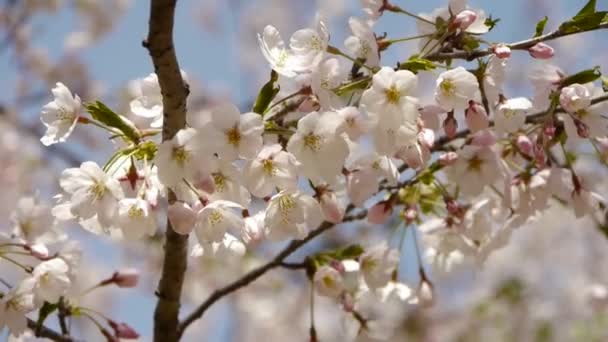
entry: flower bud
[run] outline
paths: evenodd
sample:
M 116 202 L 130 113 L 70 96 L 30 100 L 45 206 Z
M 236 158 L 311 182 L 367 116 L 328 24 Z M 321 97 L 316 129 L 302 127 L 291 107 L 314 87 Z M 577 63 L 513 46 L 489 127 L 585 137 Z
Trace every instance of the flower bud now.
M 117 323 L 111 320 L 108 320 L 108 323 L 110 326 L 114 331 L 115 337 L 119 338 L 128 339 L 135 339 L 139 338 L 140 335 L 131 327 L 128 324 L 124 323 Z
M 115 284 L 119 287 L 124 288 L 132 288 L 137 286 L 139 280 L 140 274 L 138 270 L 133 268 L 126 269 L 120 270 L 114 273 L 112 279 Z
M 541 42 L 533 46 L 528 50 L 530 54 L 533 58 L 540 59 L 549 59 L 553 57 L 554 55 L 554 49 L 550 46 L 546 44 Z
M 445 153 L 444 153 L 439 156 L 439 163 L 443 166 L 447 166 L 451 165 L 456 162 L 458 158 L 458 154 L 456 152 L 450 151 Z
M 415 221 L 418 215 L 417 211 L 413 208 L 409 207 L 411 208 L 407 208 L 403 213 L 403 219 L 409 224 Z
M 588 88 L 582 85 L 578 84 L 573 84 L 569 86 L 562 89 L 559 98 L 561 106 L 569 113 L 575 113 L 580 110 L 584 109 L 590 106 L 592 97 L 590 92 Z
M 477 14 L 474 12 L 470 10 L 464 10 L 459 13 L 456 16 L 453 22 L 453 27 L 457 28 L 461 30 L 466 30 L 470 25 L 474 23 L 477 18 Z
M 471 131 L 473 133 L 483 130 L 489 127 L 489 120 L 486 112 L 483 106 L 478 103 L 474 101 L 469 101 L 469 107 L 466 109 L 465 114 L 466 122 L 468 127 Z
M 378 203 L 369 209 L 368 214 L 368 222 L 376 224 L 383 224 L 388 220 L 392 213 L 392 207 L 387 201 L 383 201 Z
M 503 59 L 505 58 L 509 58 L 511 55 L 511 49 L 505 44 L 501 43 L 501 44 L 494 45 L 492 49 L 493 49 L 494 54 L 499 58 Z
M 516 143 L 517 147 L 521 153 L 527 156 L 532 157 L 534 154 L 534 145 L 528 136 L 524 135 L 519 135 L 517 138 Z
M 33 256 L 39 259 L 43 260 L 48 258 L 49 256 L 49 252 L 47 248 L 44 244 L 38 243 L 37 244 L 29 245 L 26 246 L 26 249 L 29 250 L 32 255 Z
M 316 290 L 319 295 L 328 297 L 333 298 L 338 298 L 344 289 L 343 281 L 340 272 L 333 267 L 325 265 L 318 268 L 314 275 L 313 281 Z
M 443 128 L 445 133 L 448 138 L 453 138 L 455 137 L 457 133 L 457 129 L 458 125 L 457 122 L 453 116 L 453 114 L 451 115 L 448 114 L 448 117 L 444 120 L 443 124 Z
M 188 204 L 181 202 L 176 202 L 168 206 L 167 214 L 168 218 L 171 223 L 173 230 L 179 234 L 186 235 L 190 233 L 193 230 L 196 219 L 196 214 L 192 208 Z
M 324 191 L 320 198 L 320 205 L 322 212 L 324 216 L 327 221 L 336 224 L 342 222 L 344 215 L 344 208 L 341 207 L 336 196 L 334 192 L 328 191 Z

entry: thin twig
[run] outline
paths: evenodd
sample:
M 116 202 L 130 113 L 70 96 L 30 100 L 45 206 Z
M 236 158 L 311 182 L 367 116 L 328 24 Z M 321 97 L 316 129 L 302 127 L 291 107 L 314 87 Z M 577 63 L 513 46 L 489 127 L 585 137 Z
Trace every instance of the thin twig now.
M 608 28 L 608 23 L 604 23 L 593 29 L 570 32 L 563 32 L 559 29 L 544 35 L 537 37 L 513 43 L 506 45 L 513 50 L 527 50 L 538 43 L 552 40 L 571 35 L 585 32 Z M 493 54 L 494 52 L 490 46 L 489 48 L 476 50 L 468 52 L 467 51 L 447 52 L 437 52 L 424 57 L 429 60 L 439 61 L 451 59 L 461 59 L 472 60 L 481 57 Z

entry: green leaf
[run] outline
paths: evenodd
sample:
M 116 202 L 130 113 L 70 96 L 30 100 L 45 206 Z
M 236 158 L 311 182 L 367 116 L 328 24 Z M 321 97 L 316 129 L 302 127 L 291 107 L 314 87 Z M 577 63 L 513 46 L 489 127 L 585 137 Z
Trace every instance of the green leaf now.
M 48 316 L 56 310 L 58 309 L 58 305 L 57 303 L 53 304 L 50 303 L 45 301 L 43 305 L 39 310 L 38 317 L 36 324 L 36 331 L 39 332 L 42 328 L 44 322 Z
M 491 31 L 497 24 L 497 23 L 501 21 L 501 19 L 499 18 L 493 19 L 491 15 L 487 18 L 486 19 L 484 23 L 486 27 L 487 26 L 489 31 Z
M 590 0 L 577 14 L 576 16 L 591 14 L 596 12 L 596 0 Z
M 100 101 L 96 101 L 95 103 L 90 103 L 85 106 L 88 111 L 94 119 L 106 125 L 117 129 L 124 134 L 124 136 L 134 143 L 139 143 L 141 137 L 136 127 L 129 121 L 125 118 L 117 114 Z
M 360 255 L 364 253 L 364 249 L 358 244 L 353 244 L 355 245 L 350 245 L 335 252 L 335 258 L 339 260 L 351 259 L 355 259 L 359 257 Z
M 269 106 L 272 101 L 279 92 L 280 88 L 276 83 L 278 79 L 278 73 L 272 69 L 270 76 L 270 80 L 261 88 L 253 107 L 253 112 L 263 115 Z
M 475 50 L 480 47 L 480 44 L 478 39 L 471 35 L 464 35 L 462 39 L 462 49 L 468 52 L 471 52 Z
M 548 18 L 546 15 L 544 18 L 537 23 L 534 37 L 538 37 L 542 35 L 544 31 Z
M 602 12 L 598 12 L 581 15 L 576 16 L 570 20 L 565 22 L 561 25 L 560 24 L 559 30 L 564 33 L 574 33 L 583 31 L 587 31 L 595 29 L 600 25 L 608 13 L 604 11 Z
M 399 69 L 404 70 L 408 70 L 416 74 L 420 71 L 427 71 L 436 69 L 436 65 L 429 60 L 423 58 L 419 58 L 418 55 L 412 55 L 408 60 L 404 62 L 399 64 Z
M 583 84 L 595 81 L 596 80 L 601 77 L 600 66 L 593 67 L 595 68 L 585 70 L 575 74 L 569 76 L 563 80 L 561 86 L 564 87 L 577 83 L 579 84 Z

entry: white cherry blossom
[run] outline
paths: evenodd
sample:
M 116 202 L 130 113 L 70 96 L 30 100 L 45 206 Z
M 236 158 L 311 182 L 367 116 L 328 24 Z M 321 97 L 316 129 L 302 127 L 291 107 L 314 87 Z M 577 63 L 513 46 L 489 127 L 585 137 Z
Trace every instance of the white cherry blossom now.
M 383 287 L 390 281 L 393 274 L 399 263 L 399 253 L 397 250 L 391 249 L 384 243 L 373 246 L 368 249 L 359 257 L 360 269 L 363 276 L 368 287 L 374 289 Z
M 318 19 L 315 29 L 309 28 L 298 30 L 291 36 L 290 43 L 290 48 L 295 59 L 295 68 L 297 72 L 308 72 L 314 69 L 323 59 L 326 54 L 329 38 L 329 34 L 324 22 Z
M 363 20 L 352 16 L 349 20 L 349 26 L 353 35 L 347 38 L 344 43 L 345 46 L 350 55 L 356 58 L 360 58 L 365 60 L 364 64 L 370 67 L 378 67 L 380 60 L 378 50 L 378 45 L 372 27 L 369 22 Z
M 94 162 L 83 162 L 79 168 L 70 168 L 63 171 L 59 182 L 62 189 L 69 197 L 67 205 L 72 215 L 82 219 L 89 219 L 95 216 L 102 226 L 112 226 L 118 206 L 118 201 L 122 199 L 124 196 L 120 183 L 114 178 L 106 173 Z
M 349 152 L 345 137 L 341 133 L 340 129 L 342 122 L 342 117 L 335 112 L 327 112 L 321 113 L 315 112 L 311 112 L 298 121 L 298 127 L 296 132 L 290 139 L 287 145 L 287 151 L 293 154 L 301 164 L 301 168 L 302 174 L 316 182 L 323 181 L 330 184 L 334 184 L 341 173 L 344 164 Z
M 314 275 L 313 282 L 315 286 L 315 289 L 319 295 L 324 296 L 331 298 L 338 298 L 344 290 L 344 286 L 341 274 L 337 269 L 329 265 L 323 265 L 317 269 Z
M 47 128 L 45 135 L 40 139 L 43 144 L 47 146 L 60 142 L 64 142 L 70 135 L 74 129 L 78 121 L 79 113 L 81 109 L 81 101 L 78 95 L 73 96 L 70 90 L 62 83 L 58 82 L 52 90 L 54 100 L 45 105 L 42 109 L 41 116 L 41 121 Z
M 321 223 L 323 215 L 317 201 L 310 196 L 298 191 L 283 191 L 272 197 L 266 210 L 264 222 L 265 227 L 268 232 L 268 237 L 273 240 L 284 240 L 290 238 L 303 239 L 310 230 L 315 228 Z
M 336 94 L 333 90 L 338 87 L 347 79 L 349 71 L 344 63 L 339 58 L 328 58 L 320 63 L 317 68 L 314 68 L 311 75 L 311 87 L 313 92 L 316 96 L 322 108 L 330 110 L 344 107 L 346 100 Z
M 34 281 L 33 291 L 35 296 L 34 301 L 40 305 L 45 301 L 52 303 L 56 303 L 62 295 L 66 294 L 67 291 L 71 285 L 71 281 L 69 277 L 69 266 L 62 258 L 55 258 L 43 262 L 36 266 L 33 271 L 31 276 Z
M 150 73 L 147 77 L 133 81 L 130 85 L 136 96 L 129 104 L 131 112 L 136 115 L 151 120 L 150 127 L 161 127 L 163 119 L 163 105 L 161 91 L 157 75 L 154 73 Z
M 154 235 L 156 231 L 156 221 L 154 213 L 151 209 L 150 204 L 145 200 L 138 198 L 126 198 L 119 201 L 118 208 L 117 225 L 122 231 L 124 237 L 133 240 L 141 238 L 147 235 L 150 236 Z
M 237 210 L 241 210 L 244 208 L 237 203 L 222 200 L 218 200 L 210 203 L 200 210 L 197 215 L 196 224 L 194 230 L 200 244 L 215 242 L 220 242 L 224 239 L 224 235 L 230 230 L 235 230 L 240 232 L 243 228 L 244 224 L 242 217 L 234 212 Z
M 36 305 L 34 302 L 34 294 L 33 290 L 34 282 L 33 278 L 26 278 L 19 283 L 19 284 L 8 291 L 0 300 L 0 331 L 2 331 L 6 326 L 11 336 L 20 336 L 27 330 L 27 319 L 26 314 L 36 309 Z
M 258 34 L 258 40 L 262 53 L 273 69 L 280 74 L 289 77 L 296 77 L 296 61 L 292 53 L 285 45 L 285 43 L 281 37 L 279 31 L 274 27 L 268 24 L 264 29 L 262 34 Z
M 297 168 L 299 164 L 294 156 L 290 153 L 283 150 L 281 145 L 277 144 L 264 146 L 257 157 L 247 162 L 243 170 L 244 178 L 244 182 L 251 193 L 255 196 L 262 198 L 271 195 L 275 188 L 284 189 L 295 189 L 297 186 Z
M 51 207 L 47 204 L 40 201 L 39 196 L 34 196 L 21 198 L 17 201 L 17 205 L 11 216 L 11 220 L 14 226 L 12 234 L 28 243 L 53 243 L 63 240 L 67 237 L 59 231 L 59 228 L 52 214 Z
M 523 128 L 525 124 L 526 116 L 533 106 L 527 98 L 521 97 L 506 100 L 498 105 L 494 114 L 495 126 L 498 134 L 509 133 L 514 133 Z
M 436 82 L 435 99 L 439 105 L 448 111 L 453 110 L 462 110 L 466 109 L 470 100 L 475 100 L 478 92 L 479 85 L 476 77 L 471 73 L 462 67 L 458 67 L 444 72 L 440 74 Z
M 154 162 L 158 169 L 158 178 L 165 186 L 174 187 L 184 179 L 188 180 L 193 178 L 197 170 L 200 149 L 196 137 L 197 131 L 192 128 L 181 129 L 171 140 L 164 141 L 158 148 Z

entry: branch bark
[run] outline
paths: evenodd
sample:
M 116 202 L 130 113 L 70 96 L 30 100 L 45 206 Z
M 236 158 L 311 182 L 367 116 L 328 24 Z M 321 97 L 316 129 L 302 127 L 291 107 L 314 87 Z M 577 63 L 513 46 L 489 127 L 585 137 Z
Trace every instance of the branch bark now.
M 186 100 L 189 93 L 189 88 L 182 78 L 174 47 L 173 40 L 174 13 L 177 0 L 151 0 L 148 38 L 142 43 L 149 51 L 161 89 L 164 111 L 162 135 L 163 141 L 171 139 L 186 123 Z M 173 230 L 169 221 L 167 220 L 164 248 L 164 257 L 161 276 L 156 293 L 158 300 L 154 315 L 154 341 L 161 342 L 179 341 L 178 329 L 180 302 L 187 261 L 188 236 L 178 234 Z M 175 196 L 171 191 L 168 196 L 170 204 L 175 201 Z
M 68 335 L 63 335 L 53 330 L 46 327 L 47 326 L 43 326 L 38 330 L 39 334 L 38 333 L 37 337 L 42 337 L 58 342 L 75 342 L 77 341 Z M 37 327 L 37 323 L 35 321 L 28 318 L 27 321 L 28 328 L 32 330 L 32 331 L 36 331 Z
M 538 43 L 555 39 L 575 34 L 602 29 L 608 29 L 608 23 L 600 25 L 596 28 L 588 30 L 565 33 L 558 29 L 545 35 L 509 44 L 506 44 L 513 50 L 526 50 Z M 490 55 L 494 53 L 491 47 L 484 49 L 476 50 L 469 52 L 465 51 L 449 52 L 438 52 L 428 55 L 426 59 L 434 61 L 441 61 L 451 59 L 460 59 L 473 60 L 473 59 Z

